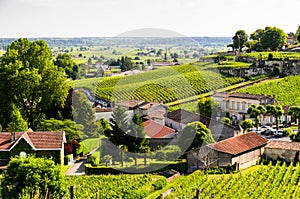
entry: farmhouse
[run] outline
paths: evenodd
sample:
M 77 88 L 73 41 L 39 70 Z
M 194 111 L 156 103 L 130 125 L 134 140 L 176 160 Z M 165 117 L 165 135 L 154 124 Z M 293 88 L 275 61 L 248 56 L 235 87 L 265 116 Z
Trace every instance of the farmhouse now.
M 289 142 L 283 141 L 271 140 L 267 145 L 265 148 L 265 150 L 264 155 L 266 159 L 275 160 L 273 161 L 279 160 L 283 160 L 287 162 L 299 162 L 300 158 L 300 143 L 298 142 Z
M 239 169 L 246 168 L 250 166 L 255 165 L 258 159 L 262 156 L 264 152 L 264 148 L 267 144 L 268 140 L 261 136 L 252 132 L 244 134 L 231 138 L 212 144 L 207 145 L 188 152 L 187 151 L 188 168 L 188 172 L 191 172 L 197 169 L 200 169 L 212 167 L 225 167 L 231 165 L 236 165 Z
M 64 144 L 66 141 L 65 135 L 63 131 L 55 132 L 34 132 L 29 128 L 27 132 L 6 132 L 0 133 L 0 162 L 1 166 L 4 166 L 8 163 L 10 158 L 16 156 L 26 156 L 29 154 L 34 155 L 37 157 L 51 157 L 55 162 L 59 164 L 63 164 L 64 154 Z
M 213 136 L 215 140 L 223 140 L 234 136 L 240 133 L 240 132 L 237 128 L 237 130 L 232 126 L 223 123 L 204 116 L 201 116 L 197 114 L 187 111 L 180 109 L 175 111 L 167 113 L 166 124 L 168 126 L 176 130 L 177 131 L 181 131 L 187 124 L 198 121 L 202 122 L 206 127 L 210 129 Z

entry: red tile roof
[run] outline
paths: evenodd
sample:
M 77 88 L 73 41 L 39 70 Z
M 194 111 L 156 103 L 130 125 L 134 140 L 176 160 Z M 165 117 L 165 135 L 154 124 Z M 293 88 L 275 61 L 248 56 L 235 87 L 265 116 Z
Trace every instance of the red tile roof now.
M 175 132 L 175 130 L 160 124 L 159 124 L 152 120 L 146 120 L 148 121 L 144 122 L 144 129 L 146 133 L 147 136 L 151 138 L 164 138 L 166 136 Z
M 130 110 L 135 109 L 137 107 L 142 105 L 146 103 L 145 101 L 141 100 L 136 100 L 135 99 L 126 101 L 120 102 L 115 104 L 118 105 Z
M 289 150 L 300 151 L 300 143 L 298 142 L 290 142 L 282 141 L 272 140 L 267 144 L 266 148 L 278 149 Z
M 220 97 L 225 98 L 232 97 L 239 98 L 252 99 L 259 100 L 265 98 L 269 98 L 269 96 L 257 94 L 241 93 L 234 93 L 228 94 L 230 93 L 219 92 L 221 93 L 215 93 L 214 92 L 213 97 Z
M 230 154 L 235 155 L 245 152 L 258 147 L 266 145 L 268 142 L 268 140 L 261 136 L 253 132 L 249 132 L 249 133 L 244 134 L 231 138 L 212 144 L 208 145 L 211 148 L 218 151 Z
M 23 139 L 36 150 L 55 149 L 61 149 L 62 147 L 62 143 L 65 142 L 65 136 L 63 131 L 55 132 L 34 132 L 31 130 L 26 131 L 28 132 L 16 132 L 15 135 L 15 141 L 10 140 L 12 139 L 13 133 L 9 132 L 4 132 L 0 133 L 0 150 L 9 150 L 13 147 L 22 139 Z

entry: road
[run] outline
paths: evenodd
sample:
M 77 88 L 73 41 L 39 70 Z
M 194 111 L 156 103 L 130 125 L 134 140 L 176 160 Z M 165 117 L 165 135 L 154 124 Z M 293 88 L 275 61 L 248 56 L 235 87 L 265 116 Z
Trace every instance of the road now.
M 74 175 L 85 175 L 84 168 L 84 164 L 86 163 L 87 159 L 87 157 L 91 155 L 100 148 L 96 148 L 89 152 L 90 153 L 86 156 L 81 158 L 82 159 L 76 160 L 76 161 L 67 171 L 65 175 L 69 176 Z

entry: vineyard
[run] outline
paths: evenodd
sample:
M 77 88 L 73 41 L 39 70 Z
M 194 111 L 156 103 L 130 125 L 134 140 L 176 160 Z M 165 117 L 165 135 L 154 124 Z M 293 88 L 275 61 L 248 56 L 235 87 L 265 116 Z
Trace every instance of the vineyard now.
M 300 53 L 294 52 L 255 52 L 251 53 L 247 53 L 240 55 L 244 57 L 249 57 L 254 58 L 258 60 L 268 60 L 269 56 L 269 54 L 272 54 L 272 60 L 300 60 Z
M 159 188 L 159 184 L 165 185 L 161 182 L 165 182 L 166 178 L 161 176 L 155 175 L 118 175 L 114 176 L 110 175 L 100 175 L 96 176 L 67 176 L 67 182 L 68 186 L 75 185 L 74 194 L 74 199 L 85 199 L 96 198 L 96 193 L 98 193 L 98 198 L 105 199 L 118 198 L 129 199 L 134 198 L 139 199 L 144 198 L 151 193 Z M 69 198 L 68 194 L 65 198 Z
M 259 83 L 236 91 L 240 93 L 244 93 L 248 92 L 252 94 L 257 94 L 274 95 L 276 96 L 276 100 L 279 100 L 281 105 L 298 105 L 300 102 L 300 92 L 299 88 L 300 82 L 300 76 L 289 76 L 284 78 L 272 80 L 265 82 Z
M 195 64 L 186 64 L 178 66 L 161 68 L 161 69 L 135 75 L 122 77 L 112 77 L 102 78 L 97 85 L 95 93 L 98 96 L 105 99 L 114 101 L 121 100 L 121 101 L 135 98 L 136 99 L 142 99 L 148 101 L 153 101 L 154 99 L 166 103 L 205 93 L 213 90 L 225 87 L 244 81 L 244 78 L 234 77 L 227 77 L 223 76 L 219 73 L 212 70 L 205 70 L 209 66 L 217 68 L 217 64 L 205 63 L 199 63 Z
M 291 164 L 290 166 L 275 164 L 277 165 L 272 167 L 270 163 L 267 167 L 262 165 L 255 171 L 250 172 L 218 176 L 215 177 L 203 174 L 201 171 L 197 171 L 181 180 L 170 184 L 172 191 L 168 198 L 177 198 L 182 199 L 195 197 L 196 189 L 199 188 L 200 192 L 200 198 L 205 198 L 209 199 L 214 198 L 274 198 L 300 198 L 300 164 L 298 163 L 295 167 Z

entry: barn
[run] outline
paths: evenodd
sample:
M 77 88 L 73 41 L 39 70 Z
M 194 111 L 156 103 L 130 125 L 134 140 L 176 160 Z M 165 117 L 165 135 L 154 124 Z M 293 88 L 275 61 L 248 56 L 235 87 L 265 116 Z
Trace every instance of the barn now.
M 210 168 L 219 167 L 225 167 L 231 165 L 237 165 L 238 169 L 246 168 L 256 164 L 257 160 L 262 156 L 264 152 L 264 148 L 267 144 L 268 140 L 261 136 L 253 132 L 248 133 L 244 134 L 217 142 L 213 144 L 206 145 L 188 152 L 187 151 L 188 169 L 188 173 L 198 169 Z
M 298 142 L 290 142 L 274 140 L 271 140 L 267 145 L 265 148 L 265 152 L 264 154 L 265 158 L 271 160 L 275 161 L 279 160 L 283 160 L 286 162 L 299 162 L 300 158 L 300 143 Z

